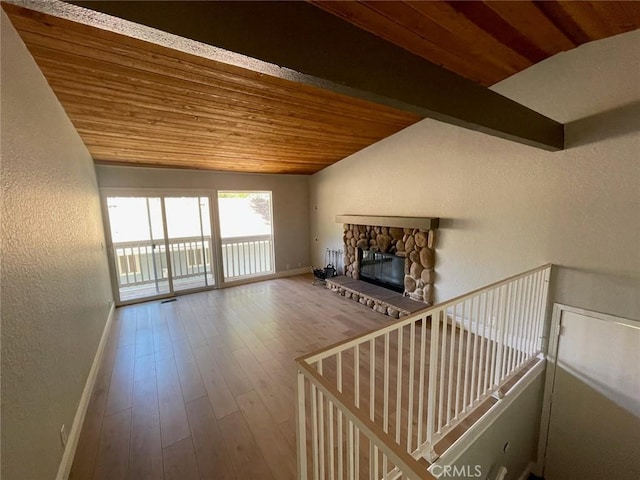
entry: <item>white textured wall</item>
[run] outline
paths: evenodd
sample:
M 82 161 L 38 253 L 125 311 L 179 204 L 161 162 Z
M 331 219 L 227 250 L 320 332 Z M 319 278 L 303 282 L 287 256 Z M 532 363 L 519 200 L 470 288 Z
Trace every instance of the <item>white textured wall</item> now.
M 274 175 L 215 172 L 177 169 L 141 168 L 109 166 L 96 166 L 99 187 L 134 188 L 192 189 L 209 190 L 259 190 L 272 191 L 273 224 L 275 244 L 275 266 L 277 272 L 309 266 L 310 262 L 309 241 L 309 195 L 308 176 L 294 175 Z
M 560 302 L 640 320 L 640 30 L 589 44 L 556 56 L 502 82 L 493 89 L 552 118 L 569 123 L 567 127 L 567 149 L 555 154 L 426 119 L 312 176 L 310 184 L 312 263 L 321 263 L 326 247 L 340 247 L 342 226 L 335 223 L 336 214 L 364 214 L 442 217 L 436 264 L 436 301 L 442 301 L 515 273 L 549 262 L 562 266 L 554 273 L 554 299 Z
M 92 159 L 17 33 L 2 11 L 1 103 L 2 269 L 1 275 L 2 343 L 1 363 L 2 371 L 2 460 L 1 475 L 4 480 L 54 479 L 63 451 L 59 433 L 62 423 L 69 430 L 108 315 L 111 292 L 105 253 L 102 248 L 103 234 L 97 186 Z

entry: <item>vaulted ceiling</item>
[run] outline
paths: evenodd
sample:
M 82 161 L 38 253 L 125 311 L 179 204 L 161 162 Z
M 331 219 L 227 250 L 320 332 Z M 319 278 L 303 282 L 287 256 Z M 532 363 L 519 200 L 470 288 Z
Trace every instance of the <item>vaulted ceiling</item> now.
M 250 62 L 244 65 L 137 38 L 85 21 L 74 21 L 52 12 L 45 13 L 2 2 L 4 7 L 97 163 L 155 166 L 248 172 L 311 174 L 428 116 L 527 143 L 559 145 L 553 135 L 562 126 L 482 89 L 552 55 L 578 45 L 640 27 L 640 2 L 335 2 L 313 1 L 314 7 L 297 8 L 298 14 L 332 14 L 328 20 L 372 33 L 375 50 L 361 53 L 373 62 L 379 57 L 381 70 L 368 70 L 364 59 L 350 76 L 341 77 L 340 69 L 349 70 L 339 56 L 344 50 L 347 60 L 354 57 L 347 42 L 337 34 L 312 55 L 304 55 L 305 42 L 285 37 L 264 54 L 260 48 L 282 34 L 283 21 L 304 30 L 298 18 L 287 19 L 287 2 L 244 4 L 242 15 L 233 16 L 241 7 L 222 2 L 73 2 L 130 20 L 296 70 L 253 68 Z M 441 86 L 431 97 L 423 95 L 425 77 L 438 77 Z M 504 125 L 497 124 L 486 112 L 494 104 L 496 112 L 506 111 Z M 466 110 L 469 99 L 480 98 L 474 111 Z M 385 68 L 393 74 L 386 85 L 382 79 Z M 191 17 L 176 15 L 176 8 L 191 12 Z M 265 16 L 269 12 L 278 12 L 273 24 Z M 403 58 L 399 68 L 393 68 L 393 58 Z M 292 57 L 283 54 L 293 44 Z M 434 65 L 444 67 L 443 74 L 433 69 Z M 221 19 L 221 9 L 231 15 Z M 370 38 L 363 37 L 363 51 Z M 323 51 L 329 60 L 322 65 Z M 538 130 L 528 132 L 530 123 Z M 266 29 L 275 24 L 272 35 Z M 239 26 L 254 26 L 243 31 Z
M 485 86 L 489 86 L 553 55 L 576 47 L 582 44 L 640 28 L 640 1 L 523 1 L 338 1 L 310 0 L 314 5 L 438 65 Z

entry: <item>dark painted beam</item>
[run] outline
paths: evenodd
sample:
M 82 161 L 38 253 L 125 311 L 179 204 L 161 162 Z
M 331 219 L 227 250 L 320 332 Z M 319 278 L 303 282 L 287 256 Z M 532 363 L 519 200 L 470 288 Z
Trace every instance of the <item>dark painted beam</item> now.
M 336 91 L 397 108 L 455 125 L 552 151 L 561 150 L 564 145 L 564 128 L 561 124 L 458 75 L 446 70 L 304 2 L 138 1 L 73 1 L 72 3 L 287 68 L 282 70 L 283 77 Z

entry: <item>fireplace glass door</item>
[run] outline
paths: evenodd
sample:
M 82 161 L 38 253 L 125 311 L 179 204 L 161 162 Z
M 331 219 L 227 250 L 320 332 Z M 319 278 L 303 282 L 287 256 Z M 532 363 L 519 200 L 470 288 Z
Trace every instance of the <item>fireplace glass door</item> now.
M 394 254 L 386 253 L 370 250 L 360 250 L 361 254 L 360 263 L 360 279 L 379 286 L 399 292 L 404 292 L 404 267 L 405 259 Z

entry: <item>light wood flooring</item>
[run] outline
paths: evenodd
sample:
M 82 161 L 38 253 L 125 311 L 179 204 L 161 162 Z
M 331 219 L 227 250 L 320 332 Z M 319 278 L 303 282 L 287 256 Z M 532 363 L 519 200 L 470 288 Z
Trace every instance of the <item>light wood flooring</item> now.
M 389 323 L 394 320 L 312 284 L 310 276 L 298 276 L 178 297 L 176 302 L 166 303 L 154 302 L 117 309 L 104 358 L 82 430 L 71 473 L 70 479 L 151 479 L 240 479 L 245 480 L 296 479 L 294 400 L 295 370 L 293 359 L 301 354 Z

